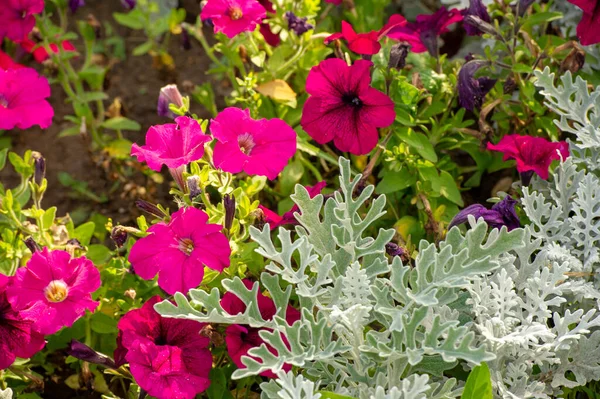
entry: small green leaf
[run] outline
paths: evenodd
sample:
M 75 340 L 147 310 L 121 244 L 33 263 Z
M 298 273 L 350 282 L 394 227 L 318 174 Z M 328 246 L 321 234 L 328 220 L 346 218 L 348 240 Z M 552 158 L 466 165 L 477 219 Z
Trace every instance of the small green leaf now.
M 110 142 L 105 148 L 105 149 L 112 158 L 119 159 L 128 159 L 131 151 L 132 142 L 126 139 L 117 139 Z
M 452 175 L 445 171 L 440 171 L 440 187 L 439 192 L 445 197 L 459 206 L 463 206 L 464 204 L 461 194 Z
M 317 392 L 321 394 L 321 399 L 354 399 L 353 397 L 342 395 L 333 392 L 325 391 L 319 391 Z
M 88 247 L 88 251 L 86 255 L 94 264 L 99 265 L 107 263 L 110 259 L 112 255 L 111 251 L 106 246 L 98 244 L 93 244 Z
M 143 55 L 147 53 L 151 50 L 153 46 L 153 42 L 150 40 L 138 46 L 137 46 L 133 49 L 132 54 L 135 56 L 139 56 Z
M 433 146 L 425 135 L 416 132 L 411 129 L 408 129 L 400 131 L 399 135 L 402 140 L 417 151 L 423 158 L 431 162 L 437 162 L 438 158 Z
M 141 129 L 141 125 L 137 122 L 133 120 L 123 117 L 116 117 L 108 120 L 101 124 L 102 127 L 112 130 L 127 130 L 138 131 Z
M 92 237 L 95 230 L 95 223 L 91 222 L 88 222 L 81 225 L 76 228 L 74 234 L 74 238 L 78 239 L 82 246 L 87 246 L 90 242 Z
M 474 368 L 467 379 L 461 399 L 493 399 L 493 396 L 491 378 L 489 368 L 486 363 L 482 363 L 481 365 Z
M 91 317 L 91 329 L 95 332 L 99 334 L 111 334 L 117 332 L 117 321 L 104 313 L 100 312 L 94 312 Z
M 142 11 L 141 11 L 136 8 L 128 13 L 116 13 L 118 12 L 113 13 L 114 19 L 120 24 L 129 28 L 137 30 L 143 29 L 145 27 L 146 21 Z
M 534 26 L 560 19 L 564 16 L 561 12 L 541 12 L 539 13 L 534 13 L 528 18 L 524 21 L 522 26 L 525 27 Z
M 3 148 L 5 149 L 0 150 L 0 169 L 1 171 L 4 167 L 5 166 L 8 152 L 8 148 Z

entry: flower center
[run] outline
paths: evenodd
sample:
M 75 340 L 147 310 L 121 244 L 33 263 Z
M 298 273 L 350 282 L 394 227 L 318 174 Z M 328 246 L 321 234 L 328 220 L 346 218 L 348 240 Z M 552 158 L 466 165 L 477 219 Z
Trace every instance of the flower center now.
M 184 238 L 184 239 L 179 240 L 179 250 L 180 250 L 185 254 L 189 256 L 193 252 L 194 248 L 194 244 L 192 240 L 188 238 Z
M 159 346 L 167 345 L 167 341 L 165 337 L 161 335 L 157 337 L 154 341 L 155 344 Z
M 243 134 L 238 136 L 238 144 L 240 149 L 245 155 L 249 155 L 256 144 L 255 144 L 253 136 L 249 133 L 245 133 Z
M 362 101 L 357 95 L 353 94 L 347 94 L 342 97 L 344 104 L 345 103 L 353 107 L 358 108 L 362 107 L 363 103 Z
M 241 8 L 237 6 L 233 6 L 229 8 L 229 15 L 232 20 L 238 20 L 242 18 L 243 16 L 243 12 Z
M 44 292 L 46 298 L 49 302 L 58 303 L 63 302 L 67 298 L 69 290 L 66 283 L 62 280 L 52 280 L 45 289 Z

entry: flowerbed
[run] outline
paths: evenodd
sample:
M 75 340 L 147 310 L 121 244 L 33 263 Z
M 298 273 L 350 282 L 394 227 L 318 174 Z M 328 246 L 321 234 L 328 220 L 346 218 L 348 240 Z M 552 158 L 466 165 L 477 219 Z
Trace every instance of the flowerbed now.
M 383 0 L 206 0 L 189 7 L 176 1 L 123 0 L 109 22 L 81 12 L 95 9 L 91 0 L 6 0 L 0 7 L 0 133 L 0 171 L 19 177 L 20 184 L 0 183 L 0 398 L 100 397 L 105 398 L 278 398 L 287 399 L 600 398 L 600 252 L 600 90 L 599 1 L 571 0 L 567 3 L 497 0 L 394 2 Z M 172 42 L 180 40 L 180 52 L 201 49 L 211 68 L 197 71 L 198 81 L 164 85 L 160 92 L 139 94 L 156 98 L 159 125 L 129 118 L 122 101 L 107 94 L 112 68 L 124 56 L 122 40 L 110 23 L 138 33 L 143 39 L 126 57 L 145 57 L 159 74 L 177 72 Z M 10 150 L 18 131 L 57 124 L 55 90 L 73 107 L 55 144 L 83 138 L 90 162 L 103 173 L 111 188 L 97 193 L 91 183 L 61 172 L 62 187 L 49 185 L 45 172 L 53 167 L 33 141 L 23 154 Z M 84 215 L 43 200 L 52 190 L 65 190 L 94 203 L 99 212 Z M 118 198 L 134 203 L 141 213 L 120 215 L 102 211 Z M 131 142 L 137 131 L 146 132 L 142 140 Z

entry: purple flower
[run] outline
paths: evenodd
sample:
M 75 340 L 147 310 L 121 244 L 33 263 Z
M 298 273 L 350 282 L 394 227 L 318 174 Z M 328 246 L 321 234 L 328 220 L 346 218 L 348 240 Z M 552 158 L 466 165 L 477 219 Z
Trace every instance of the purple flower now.
M 69 355 L 81 360 L 94 364 L 101 365 L 110 368 L 116 368 L 115 362 L 107 356 L 97 352 L 91 348 L 84 344 L 78 341 L 73 339 L 69 345 L 67 352 Z
M 476 72 L 482 67 L 488 65 L 488 62 L 475 60 L 464 64 L 459 73 L 458 80 L 459 103 L 463 107 L 470 111 L 481 108 L 484 99 L 487 94 L 493 87 L 497 80 L 486 77 L 474 78 Z
M 288 23 L 288 29 L 295 32 L 299 36 L 308 31 L 309 30 L 314 29 L 314 25 L 307 23 L 307 17 L 302 18 L 297 16 L 291 11 L 287 11 L 284 16 Z
M 135 8 L 136 4 L 136 0 L 121 0 L 121 4 L 124 5 L 122 6 L 128 10 Z
M 75 13 L 78 9 L 79 8 L 85 5 L 85 0 L 69 0 L 69 7 L 72 13 Z
M 474 204 L 465 208 L 455 216 L 448 227 L 448 229 L 468 221 L 468 216 L 473 215 L 476 219 L 483 218 L 486 223 L 493 228 L 500 228 L 505 225 L 509 231 L 520 227 L 520 221 L 515 210 L 515 206 L 518 201 L 507 195 L 504 199 L 496 204 L 489 210 L 480 204 Z
M 470 18 L 466 18 L 471 16 L 478 17 L 482 21 L 489 23 L 492 21 L 486 7 L 481 0 L 470 0 L 470 4 L 467 9 L 463 10 L 463 14 L 465 23 L 464 26 L 466 31 L 468 35 L 473 36 L 480 35 L 484 32 L 480 29 L 474 24 L 470 23 Z

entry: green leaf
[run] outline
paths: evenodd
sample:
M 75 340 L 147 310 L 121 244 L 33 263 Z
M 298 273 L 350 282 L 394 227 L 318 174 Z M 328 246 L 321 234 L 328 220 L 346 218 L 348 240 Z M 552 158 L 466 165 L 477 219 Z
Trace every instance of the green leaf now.
M 91 222 L 88 222 L 81 225 L 76 228 L 74 234 L 74 238 L 78 239 L 82 246 L 87 246 L 90 242 L 92 237 L 95 230 L 95 223 Z
M 132 142 L 126 139 L 117 139 L 110 142 L 105 148 L 105 149 L 112 158 L 119 159 L 128 159 L 131 151 Z
M 437 162 L 438 158 L 434 148 L 425 135 L 418 133 L 411 129 L 407 129 L 399 132 L 400 138 L 411 147 L 415 149 L 423 158 L 431 162 Z
M 222 369 L 211 369 L 209 375 L 210 385 L 206 392 L 209 399 L 229 399 L 233 398 L 233 397 L 228 388 L 227 381 L 226 377 Z
M 73 126 L 63 130 L 59 133 L 58 137 L 63 137 L 79 135 L 81 133 L 81 129 L 80 126 Z
M 54 221 L 56 215 L 57 209 L 57 207 L 51 207 L 46 210 L 41 220 L 42 220 L 42 224 L 41 229 L 45 230 L 49 229 L 52 225 Z
M 82 101 L 86 102 L 90 102 L 99 100 L 103 100 L 108 99 L 108 95 L 106 93 L 102 92 L 86 92 L 79 97 Z
M 522 27 L 528 27 L 538 25 L 560 19 L 563 17 L 563 14 L 559 12 L 541 12 L 539 13 L 534 13 L 528 18 L 524 21 Z
M 141 129 L 141 125 L 137 122 L 133 120 L 123 117 L 116 117 L 108 120 L 101 124 L 102 127 L 112 130 L 127 130 L 138 131 Z
M 91 317 L 91 329 L 95 332 L 99 334 L 110 334 L 117 333 L 117 321 L 104 313 L 100 312 L 94 312 Z
M 150 40 L 138 46 L 137 46 L 133 49 L 132 54 L 135 56 L 140 56 L 147 53 L 151 50 L 153 46 L 153 42 Z
M 440 185 L 439 192 L 445 197 L 459 206 L 463 206 L 464 204 L 461 194 L 452 175 L 445 171 L 440 171 Z
M 146 24 L 146 20 L 144 16 L 142 11 L 136 8 L 128 13 L 113 13 L 114 19 L 120 24 L 127 27 L 138 30 L 144 28 Z
M 318 391 L 316 392 L 321 394 L 321 399 L 354 399 L 353 397 L 342 395 L 333 392 L 325 391 Z
M 8 148 L 3 148 L 5 149 L 0 150 L 0 169 L 1 171 L 4 167 L 5 166 L 8 152 Z
M 416 175 L 410 172 L 409 167 L 403 167 L 399 172 L 391 171 L 386 171 L 382 179 L 378 184 L 375 191 L 378 194 L 387 194 L 392 193 L 403 190 L 416 182 Z
M 467 379 L 461 399 L 493 399 L 493 396 L 491 378 L 489 368 L 486 363 L 482 363 L 481 365 L 474 368 Z
M 88 247 L 88 251 L 86 255 L 94 264 L 99 265 L 107 263 L 110 259 L 113 253 L 106 246 L 99 244 L 93 244 Z

